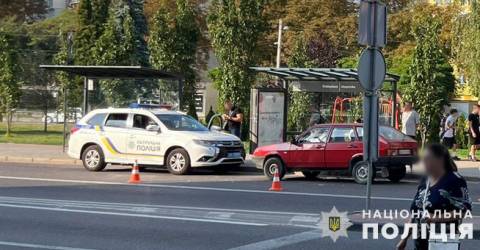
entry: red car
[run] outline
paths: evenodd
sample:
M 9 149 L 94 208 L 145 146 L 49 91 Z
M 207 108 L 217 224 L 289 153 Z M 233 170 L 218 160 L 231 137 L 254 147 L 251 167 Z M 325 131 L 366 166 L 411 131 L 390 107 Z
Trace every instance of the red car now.
M 363 145 L 362 141 L 363 129 L 362 124 L 322 124 L 310 128 L 289 143 L 276 144 L 257 148 L 253 154 L 253 159 L 256 163 L 257 168 L 262 169 L 266 177 L 273 178 L 275 167 L 279 169 L 280 178 L 284 176 L 287 172 L 300 171 L 308 178 L 315 178 L 321 171 L 338 172 L 346 172 L 352 176 L 357 183 L 366 184 L 368 177 L 368 166 L 363 160 Z M 417 150 L 417 142 L 391 127 L 379 126 L 379 159 L 375 164 L 376 171 L 382 172 L 382 177 L 386 177 L 393 182 L 398 182 L 406 175 L 406 165 L 410 165 L 418 161 Z

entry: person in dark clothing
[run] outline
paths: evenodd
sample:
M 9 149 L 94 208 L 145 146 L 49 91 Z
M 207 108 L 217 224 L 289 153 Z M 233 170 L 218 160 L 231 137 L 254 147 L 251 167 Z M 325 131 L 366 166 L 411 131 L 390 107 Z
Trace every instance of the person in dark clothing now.
M 421 181 L 411 205 L 411 214 L 417 214 L 421 215 L 427 212 L 431 216 L 422 217 L 412 217 L 410 222 L 419 225 L 418 232 L 420 232 L 420 226 L 422 223 L 431 224 L 435 224 L 435 228 L 439 229 L 441 224 L 446 224 L 447 231 L 450 227 L 450 224 L 454 223 L 456 230 L 463 217 L 454 215 L 462 214 L 464 217 L 467 211 L 472 210 L 472 202 L 470 198 L 466 181 L 457 171 L 457 167 L 455 163 L 452 159 L 447 148 L 440 144 L 433 144 L 428 146 L 422 159 L 426 175 Z M 428 250 L 428 238 L 424 239 L 417 235 L 415 242 L 415 249 L 420 250 Z M 401 240 L 397 245 L 397 249 L 402 250 L 406 248 L 408 237 Z M 411 236 L 411 231 L 407 234 Z
M 473 161 L 477 161 L 476 155 L 476 151 L 480 145 L 480 125 L 479 112 L 480 106 L 478 105 L 474 105 L 472 113 L 470 113 L 468 117 L 469 133 L 469 137 L 471 148 L 470 147 L 469 159 Z
M 243 121 L 243 111 L 229 100 L 227 100 L 224 105 L 225 109 L 227 113 L 222 115 L 222 117 L 226 122 L 226 130 L 227 130 L 232 134 L 240 138 L 241 138 L 241 128 Z

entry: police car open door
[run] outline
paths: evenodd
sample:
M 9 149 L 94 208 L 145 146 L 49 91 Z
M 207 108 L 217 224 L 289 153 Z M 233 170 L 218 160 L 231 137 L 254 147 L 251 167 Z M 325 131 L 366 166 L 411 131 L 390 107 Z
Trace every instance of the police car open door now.
M 141 164 L 163 164 L 163 157 L 162 153 L 164 150 L 161 144 L 161 140 L 162 136 L 159 125 L 153 118 L 145 115 L 137 114 L 132 114 L 132 130 L 130 134 L 127 139 L 127 151 L 132 160 L 137 160 Z

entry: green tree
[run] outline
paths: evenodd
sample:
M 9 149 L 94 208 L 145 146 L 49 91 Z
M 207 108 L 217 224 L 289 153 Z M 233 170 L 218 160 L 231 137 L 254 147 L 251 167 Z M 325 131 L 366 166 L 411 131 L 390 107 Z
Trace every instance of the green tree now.
M 95 64 L 92 60 L 91 54 L 95 44 L 97 32 L 96 32 L 94 23 L 93 14 L 93 6 L 91 0 L 81 0 L 78 9 L 78 27 L 75 36 L 74 44 L 75 58 L 75 63 L 81 65 L 91 65 Z
M 422 145 L 428 142 L 433 142 L 438 141 L 441 116 L 439 111 L 449 102 L 449 98 L 454 94 L 454 83 L 453 70 L 441 48 L 439 37 L 439 32 L 441 28 L 441 23 L 437 18 L 430 16 L 424 16 L 415 20 L 415 24 L 413 28 L 413 33 L 416 43 L 412 63 L 409 69 L 410 83 L 406 91 L 406 98 L 412 100 L 419 115 L 420 113 Z
M 4 33 L 2 33 L 2 29 L 0 29 L 0 113 L 6 114 L 7 123 L 6 136 L 10 136 L 11 128 L 12 115 L 13 109 L 17 106 L 20 96 L 20 85 L 18 81 L 19 78 L 18 75 L 19 70 L 18 65 L 18 56 L 13 42 L 13 38 Z
M 231 100 L 245 111 L 245 117 L 248 117 L 249 97 L 251 87 L 254 81 L 254 76 L 248 67 L 255 66 L 259 60 L 258 56 L 259 40 L 265 32 L 267 23 L 263 12 L 265 5 L 264 0 L 241 0 L 237 1 L 225 0 L 212 0 L 207 19 L 207 23 L 210 34 L 213 47 L 220 64 L 220 73 L 221 85 L 219 86 L 219 98 L 221 102 L 227 99 Z M 244 127 L 248 126 L 248 121 L 244 121 Z
M 472 1 L 471 6 L 471 12 L 458 18 L 457 22 L 456 31 L 457 36 L 455 36 L 454 43 L 454 55 L 456 64 L 460 67 L 460 74 L 464 75 L 470 88 L 476 96 L 480 95 L 480 3 L 477 1 Z
M 171 13 L 168 8 L 164 7 L 160 8 L 154 16 L 149 43 L 151 51 L 151 62 L 154 67 L 165 70 L 182 73 L 185 77 L 184 81 L 182 101 L 185 106 L 180 109 L 187 109 L 188 114 L 196 118 L 195 99 L 196 87 L 195 89 L 196 77 L 195 66 L 197 58 L 196 54 L 200 35 L 200 30 L 196 21 L 198 12 L 192 1 L 184 0 L 177 0 L 175 13 Z
M 356 53 L 358 49 L 356 32 L 357 28 L 357 12 L 356 5 L 353 1 L 347 0 L 288 0 L 285 9 L 284 23 L 293 31 L 303 31 L 307 39 L 307 44 L 315 40 L 321 43 L 328 43 L 328 47 L 323 47 L 329 51 L 334 51 L 336 55 L 342 57 L 351 55 L 352 53 Z M 286 54 L 289 55 L 295 46 L 297 37 L 297 33 L 287 31 L 285 40 Z
M 145 38 L 148 32 L 147 22 L 144 13 L 144 0 L 130 0 L 130 14 L 132 18 L 133 22 L 133 31 L 132 29 L 133 37 L 133 59 L 138 65 L 145 66 L 150 66 L 149 54 L 149 50 Z
M 111 0 L 81 0 L 77 11 L 78 21 L 74 38 L 74 43 L 75 63 L 82 65 L 94 65 L 98 63 L 92 56 L 97 41 L 103 33 L 105 25 L 108 19 L 109 9 Z
M 14 17 L 18 23 L 31 22 L 44 18 L 48 12 L 48 6 L 46 0 L 0 0 L 0 19 L 8 17 Z
M 53 76 L 55 77 L 57 86 L 59 90 L 59 97 L 58 110 L 64 110 L 64 101 L 66 101 L 67 115 L 68 117 L 70 108 L 80 107 L 82 101 L 82 95 L 83 89 L 81 84 L 78 83 L 84 80 L 77 76 L 70 75 L 64 72 L 58 72 Z M 57 41 L 59 50 L 55 55 L 53 59 L 53 63 L 61 65 L 67 65 L 72 64 L 73 60 L 73 54 L 71 49 L 72 43 L 69 37 L 69 33 L 65 33 L 61 32 L 58 37 Z
M 288 110 L 288 129 L 295 131 L 304 131 L 308 127 L 309 123 L 310 114 L 309 109 L 312 104 L 312 100 L 313 96 L 311 93 L 298 91 L 294 91 L 291 88 L 290 92 Z M 288 65 L 290 67 L 309 67 L 313 66 L 313 62 L 308 54 L 308 48 L 304 38 L 303 34 L 300 34 L 291 54 L 289 58 Z
M 91 54 L 93 62 L 97 65 L 135 65 L 148 66 L 149 62 L 149 54 L 145 44 L 146 30 L 145 18 L 142 18 L 140 12 L 143 12 L 143 0 L 130 1 L 122 0 L 112 0 L 108 15 L 108 19 L 102 34 L 97 40 Z M 101 83 L 102 93 L 106 99 L 108 104 L 116 106 L 124 105 L 146 92 L 152 92 L 151 86 L 140 81 L 126 80 L 106 80 Z
M 92 23 L 95 27 L 95 31 L 96 31 L 95 37 L 99 37 L 102 34 L 104 25 L 106 22 L 108 18 L 108 12 L 111 1 L 112 0 L 92 0 Z

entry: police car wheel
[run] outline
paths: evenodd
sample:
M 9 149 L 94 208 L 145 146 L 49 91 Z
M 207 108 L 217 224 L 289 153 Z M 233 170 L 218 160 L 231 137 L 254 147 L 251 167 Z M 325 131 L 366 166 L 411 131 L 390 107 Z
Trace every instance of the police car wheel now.
M 90 146 L 83 152 L 82 157 L 83 166 L 89 171 L 99 171 L 103 170 L 106 166 L 104 155 L 102 150 L 99 146 L 95 145 L 91 145 L 93 146 Z
M 172 151 L 171 151 L 168 156 L 167 158 L 166 165 L 169 172 L 176 175 L 182 175 L 187 173 L 190 169 L 190 159 L 187 152 L 183 149 L 176 149 Z
M 400 182 L 405 176 L 406 174 L 406 167 L 404 166 L 398 166 L 400 167 L 396 167 L 389 169 L 389 176 L 387 177 L 391 182 L 396 183 Z
M 284 176 L 286 172 L 284 165 L 280 158 L 276 157 L 273 157 L 266 160 L 263 167 L 264 171 L 264 175 L 270 180 L 272 180 L 274 176 L 275 170 L 276 169 L 278 169 L 279 173 L 279 177 L 281 180 Z
M 360 161 L 356 163 L 355 164 L 352 169 L 352 175 L 354 179 L 355 182 L 359 184 L 367 184 L 368 176 L 368 166 L 367 162 L 361 161 Z M 372 183 L 373 181 L 375 176 L 375 172 L 372 176 Z

